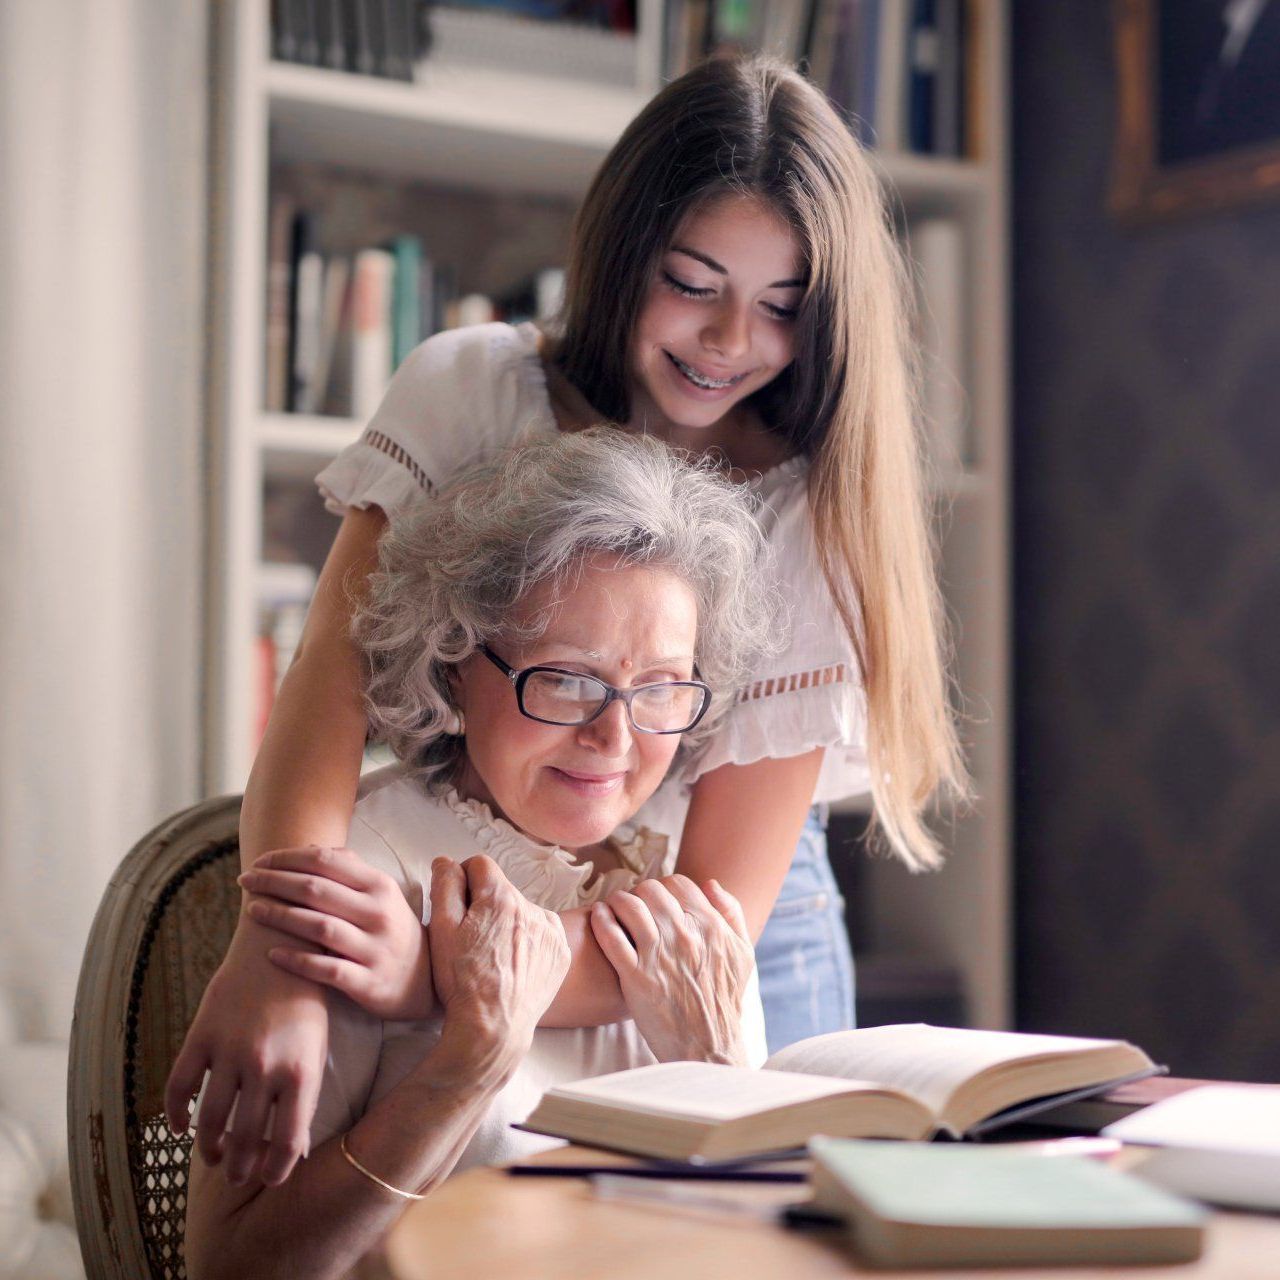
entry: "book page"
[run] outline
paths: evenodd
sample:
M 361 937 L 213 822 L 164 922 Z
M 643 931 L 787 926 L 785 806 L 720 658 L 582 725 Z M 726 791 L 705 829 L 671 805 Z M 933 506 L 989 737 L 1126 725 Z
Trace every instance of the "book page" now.
M 708 1121 L 729 1120 L 788 1105 L 854 1091 L 858 1086 L 847 1078 L 827 1078 L 811 1073 L 797 1074 L 697 1062 L 674 1062 L 600 1076 L 551 1090 L 549 1096 L 625 1107 L 639 1112 Z M 873 1085 L 866 1085 L 867 1092 L 885 1092 Z
M 935 1115 L 941 1114 L 955 1089 L 987 1067 L 1037 1056 L 1106 1047 L 1115 1041 L 937 1027 L 924 1024 L 903 1024 L 827 1034 L 794 1044 L 769 1058 L 764 1066 L 780 1071 L 806 1073 L 870 1081 L 906 1092 L 923 1102 Z
M 1130 1144 L 1189 1148 L 1207 1151 L 1265 1154 L 1280 1157 L 1280 1086 L 1251 1084 L 1217 1084 L 1193 1089 L 1155 1104 L 1106 1127 L 1104 1134 Z

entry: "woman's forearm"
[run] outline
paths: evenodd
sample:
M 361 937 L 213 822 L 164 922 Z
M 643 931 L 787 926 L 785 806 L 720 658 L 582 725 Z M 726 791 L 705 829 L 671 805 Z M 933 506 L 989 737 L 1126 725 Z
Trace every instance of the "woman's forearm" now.
M 347 1275 L 356 1262 L 373 1248 L 407 1206 L 407 1201 L 381 1188 L 346 1161 L 337 1136 L 316 1149 L 281 1187 L 234 1188 L 197 1160 L 193 1166 L 186 1249 L 188 1271 L 193 1280 L 249 1276 L 287 1280 L 303 1275 L 318 1280 Z M 393 1186 L 418 1193 L 428 1192 L 449 1174 L 522 1055 L 509 1047 L 446 1031 L 440 1043 L 405 1080 L 369 1110 L 347 1134 L 347 1149 L 362 1165 Z

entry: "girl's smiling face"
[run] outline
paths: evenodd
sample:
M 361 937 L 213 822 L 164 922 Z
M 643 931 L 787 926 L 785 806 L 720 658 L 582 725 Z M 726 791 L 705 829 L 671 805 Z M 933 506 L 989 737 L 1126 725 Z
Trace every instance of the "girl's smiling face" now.
M 729 193 L 701 206 L 685 219 L 658 263 L 632 332 L 632 425 L 697 448 L 721 441 L 688 437 L 721 422 L 736 406 L 777 377 L 793 360 L 795 319 L 805 288 L 805 272 L 794 231 L 766 202 L 750 196 Z

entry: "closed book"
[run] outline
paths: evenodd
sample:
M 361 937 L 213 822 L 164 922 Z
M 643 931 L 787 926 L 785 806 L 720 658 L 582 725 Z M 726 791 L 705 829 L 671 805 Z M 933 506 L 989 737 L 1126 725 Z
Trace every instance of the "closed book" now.
M 291 199 L 277 196 L 272 199 L 269 217 L 267 256 L 265 344 L 264 372 L 265 376 L 264 407 L 268 412 L 281 413 L 288 408 L 290 373 L 291 276 L 291 239 L 295 208 Z
M 900 152 L 907 146 L 907 85 L 911 15 L 911 0 L 880 0 L 874 124 L 877 148 L 887 152 Z
M 340 255 L 329 258 L 325 264 L 321 309 L 321 320 L 315 366 L 304 395 L 301 412 L 313 414 L 323 413 L 330 396 L 336 354 L 347 306 L 350 266 L 349 259 Z
M 391 249 L 395 262 L 393 281 L 392 313 L 393 317 L 393 368 L 397 367 L 422 339 L 421 312 L 421 278 L 423 266 L 422 242 L 415 236 L 405 234 L 395 237 Z
M 958 157 L 962 154 L 962 92 L 961 73 L 963 53 L 963 0 L 935 0 L 936 6 L 938 41 L 938 60 L 934 102 L 933 127 L 933 153 L 941 156 Z
M 318 351 L 322 301 L 324 262 L 316 244 L 314 215 L 303 209 L 294 217 L 291 259 L 290 323 L 288 410 L 302 412 L 314 374 Z
M 350 398 L 352 416 L 362 421 L 370 419 L 383 398 L 392 370 L 391 297 L 394 262 L 392 254 L 383 249 L 364 249 L 356 255 L 353 267 L 351 314 Z
M 935 103 L 940 55 L 937 10 L 937 0 L 913 0 L 913 5 L 908 52 L 908 144 L 911 151 L 927 154 L 935 151 L 934 125 Z
M 983 1031 L 907 1024 L 833 1033 L 798 1042 L 774 1054 L 760 1070 L 705 1062 L 664 1063 L 601 1076 L 549 1089 L 525 1122 L 526 1128 L 582 1143 L 661 1158 L 696 1161 L 728 1159 L 794 1148 L 816 1135 L 917 1139 L 941 1132 L 957 1136 L 982 1133 L 1026 1116 L 1067 1092 L 1100 1090 L 1120 1079 L 1155 1073 L 1158 1069 L 1140 1049 L 1121 1041 Z
M 1082 1133 L 1097 1134 L 1107 1126 L 1178 1094 L 1212 1083 L 1208 1080 L 1168 1076 L 1156 1076 L 1123 1084 L 1091 1097 L 1063 1104 L 1043 1112 L 1035 1118 L 1035 1125 L 1078 1134 Z
M 944 1267 L 1154 1264 L 1186 1262 L 1201 1256 L 1206 1215 L 1196 1206 L 1106 1166 L 1082 1157 L 1052 1157 L 982 1146 L 911 1144 L 817 1138 L 812 1141 L 814 1208 L 847 1221 L 859 1259 L 877 1267 Z
M 1212 1203 L 1235 1207 L 1280 1211 L 1280 1085 L 1215 1084 L 1187 1090 L 1105 1127 L 1103 1134 L 1145 1149 L 1142 1161 L 1134 1167 L 1139 1176 L 1171 1190 Z

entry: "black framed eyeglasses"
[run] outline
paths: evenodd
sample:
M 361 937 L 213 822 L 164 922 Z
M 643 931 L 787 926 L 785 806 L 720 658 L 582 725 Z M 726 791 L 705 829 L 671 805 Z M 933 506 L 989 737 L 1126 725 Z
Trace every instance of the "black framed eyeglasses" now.
M 685 732 L 695 727 L 709 708 L 712 692 L 709 686 L 700 680 L 657 682 L 620 690 L 589 674 L 550 666 L 531 666 L 518 671 L 498 657 L 486 644 L 479 650 L 512 682 L 521 714 L 540 723 L 574 727 L 592 722 L 615 700 L 625 703 L 632 728 L 641 733 L 668 734 Z

